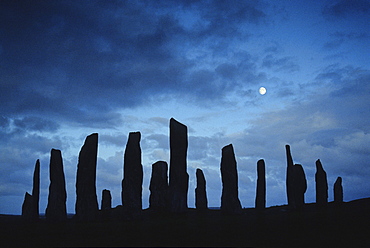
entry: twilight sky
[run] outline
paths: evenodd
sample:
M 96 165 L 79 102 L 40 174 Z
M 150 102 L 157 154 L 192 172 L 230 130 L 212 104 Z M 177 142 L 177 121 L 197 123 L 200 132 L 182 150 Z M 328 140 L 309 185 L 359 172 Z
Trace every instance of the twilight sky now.
M 41 163 L 41 182 L 40 213 L 45 211 L 48 196 L 50 150 L 54 148 L 62 151 L 67 187 L 67 212 L 74 213 L 76 177 L 78 154 L 86 136 L 95 132 L 99 133 L 97 176 L 97 191 L 99 206 L 103 189 L 111 190 L 114 206 L 121 203 L 121 182 L 123 175 L 123 155 L 129 131 L 141 131 L 142 164 L 144 168 L 143 207 L 148 207 L 151 165 L 158 160 L 169 161 L 169 119 L 173 117 L 188 127 L 189 142 L 188 153 L 189 192 L 188 205 L 194 208 L 195 168 L 201 168 L 206 176 L 209 207 L 220 207 L 221 188 L 220 165 L 222 147 L 232 143 L 235 150 L 239 180 L 239 197 L 243 207 L 254 207 L 257 161 L 263 157 L 266 164 L 267 206 L 286 204 L 285 177 L 286 168 L 285 145 L 290 143 L 294 162 L 302 164 L 308 181 L 306 202 L 315 202 L 315 160 L 320 159 L 328 175 L 329 201 L 333 201 L 333 183 L 338 176 L 343 177 L 344 201 L 370 196 L 370 0 L 333 1 L 195 1 L 18 1 L 4 0 L 0 4 L 0 213 L 20 214 L 24 193 L 32 191 L 32 174 L 37 158 Z M 263 85 L 268 92 L 261 96 L 257 90 Z

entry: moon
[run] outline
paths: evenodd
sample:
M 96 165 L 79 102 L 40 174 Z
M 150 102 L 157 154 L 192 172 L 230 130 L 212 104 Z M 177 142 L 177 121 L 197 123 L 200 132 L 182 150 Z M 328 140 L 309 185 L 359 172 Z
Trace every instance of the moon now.
M 266 94 L 267 91 L 265 87 L 260 87 L 259 89 L 259 93 L 262 95 Z

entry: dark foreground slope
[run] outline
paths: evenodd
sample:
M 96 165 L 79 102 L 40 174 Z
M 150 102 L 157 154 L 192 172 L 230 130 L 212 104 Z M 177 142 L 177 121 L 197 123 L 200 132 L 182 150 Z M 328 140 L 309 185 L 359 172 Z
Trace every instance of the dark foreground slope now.
M 190 208 L 187 213 L 179 215 L 165 215 L 155 214 L 148 210 L 144 210 L 140 219 L 120 221 L 116 219 L 107 221 L 85 222 L 77 222 L 71 219 L 63 223 L 48 223 L 44 220 L 34 223 L 24 223 L 19 216 L 0 216 L 0 247 L 39 246 L 53 247 L 58 246 L 152 246 L 230 246 L 253 247 L 370 247 L 370 198 L 343 203 L 340 208 L 330 203 L 326 210 L 317 211 L 316 204 L 307 204 L 302 211 L 287 211 L 286 206 L 272 207 L 267 209 L 263 212 L 258 212 L 254 209 L 244 209 L 241 215 L 224 215 L 218 210 L 210 210 L 201 214 Z

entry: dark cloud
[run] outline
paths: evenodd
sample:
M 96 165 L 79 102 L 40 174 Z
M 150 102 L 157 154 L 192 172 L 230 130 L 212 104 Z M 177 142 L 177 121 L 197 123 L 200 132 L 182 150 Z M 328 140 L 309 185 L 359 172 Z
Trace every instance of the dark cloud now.
M 10 123 L 10 122 L 9 118 L 2 116 L 0 116 L 0 127 L 2 127 L 2 129 L 8 128 Z
M 41 118 L 33 116 L 28 116 L 30 117 L 25 117 L 21 119 L 15 119 L 13 123 L 16 127 L 21 129 L 25 129 L 29 131 L 44 131 L 51 132 L 55 131 L 60 127 L 57 123 Z
M 238 69 L 236 65 L 228 63 L 222 63 L 224 64 L 220 64 L 215 70 L 218 74 L 220 74 L 223 78 L 231 80 L 235 78 L 237 75 Z
M 342 18 L 349 16 L 347 15 L 365 14 L 365 15 L 369 13 L 370 11 L 370 2 L 366 0 L 353 0 L 349 1 L 345 0 L 340 0 L 342 1 L 336 1 L 331 4 L 326 5 L 323 10 L 323 14 Z
M 194 46 L 205 47 L 215 54 L 226 52 L 230 46 L 227 42 L 220 40 L 213 44 L 214 40 L 232 36 L 241 37 L 238 28 L 245 23 L 258 23 L 266 16 L 259 8 L 259 3 L 254 1 L 236 1 L 232 4 L 228 1 L 220 1 L 185 3 L 181 6 L 185 12 L 191 10 L 198 14 L 199 23 L 195 24 L 200 29 L 186 29 L 184 25 L 190 20 L 181 20 L 173 12 L 180 4 L 165 1 L 158 5 L 151 2 L 111 2 L 104 4 L 99 1 L 85 2 L 63 1 L 56 3 L 24 1 L 19 4 L 6 0 L 2 5 L 0 27 L 2 34 L 0 40 L 2 51 L 0 62 L 2 66 L 0 92 L 3 105 L 3 114 L 46 114 L 53 118 L 60 119 L 91 126 L 99 126 L 105 121 L 108 128 L 122 123 L 116 109 L 137 106 L 145 103 L 159 94 L 181 94 L 197 101 L 210 100 L 215 101 L 222 100 L 224 92 L 233 91 L 237 84 L 233 83 L 225 87 L 220 85 L 219 80 L 226 77 L 234 78 L 236 71 L 221 65 L 217 68 L 221 76 L 216 77 L 213 70 L 195 68 L 202 62 L 187 58 L 183 53 L 189 53 Z M 179 54 L 179 44 L 183 48 Z M 243 67 L 243 63 L 234 66 Z

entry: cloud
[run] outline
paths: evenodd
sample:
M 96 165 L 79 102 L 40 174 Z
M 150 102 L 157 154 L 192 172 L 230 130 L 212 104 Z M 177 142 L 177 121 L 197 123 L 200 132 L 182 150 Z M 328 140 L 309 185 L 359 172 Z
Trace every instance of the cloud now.
M 235 1 L 233 5 L 226 1 L 219 1 L 206 4 L 201 2 L 183 3 L 183 13 L 196 13 L 200 21 L 193 24 L 200 29 L 186 29 L 187 21 L 173 11 L 178 8 L 178 3 L 162 2 L 161 8 L 158 4 L 134 2 L 114 2 L 103 4 L 99 2 L 81 3 L 70 1 L 55 3 L 38 2 L 32 3 L 26 1 L 19 5 L 9 2 L 3 5 L 1 16 L 3 37 L 0 41 L 3 51 L 0 63 L 4 65 L 1 75 L 0 95 L 4 107 L 2 111 L 2 115 L 48 115 L 50 119 L 68 121 L 69 123 L 93 127 L 114 127 L 123 124 L 122 117 L 117 113 L 121 109 L 139 106 L 155 101 L 156 97 L 165 95 L 174 96 L 181 95 L 196 102 L 222 101 L 227 93 L 239 88 L 238 79 L 247 79 L 252 82 L 257 76 L 251 68 L 251 62 L 243 61 L 244 54 L 237 58 L 238 62 L 227 65 L 223 61 L 211 66 L 208 58 L 211 53 L 216 60 L 226 52 L 235 48 L 220 39 L 229 39 L 231 32 L 233 37 L 242 37 L 242 32 L 237 30 L 241 24 L 258 24 L 265 16 L 258 2 L 245 2 Z M 206 56 L 203 60 L 198 56 L 193 58 L 194 47 Z M 230 80 L 225 84 L 220 82 L 226 78 Z M 199 68 L 202 64 L 209 68 Z
M 365 0 L 352 0 L 350 1 L 343 0 L 339 1 L 335 1 L 330 4 L 328 4 L 324 7 L 323 12 L 324 15 L 333 16 L 339 18 L 347 17 L 347 16 L 351 15 L 362 14 L 366 14 L 370 12 L 370 5 L 369 1 Z
M 60 127 L 57 123 L 37 117 L 33 116 L 28 116 L 30 117 L 25 117 L 21 119 L 15 119 L 13 122 L 16 128 L 25 129 L 29 130 L 30 131 L 45 131 L 50 132 L 55 131 Z
M 127 135 L 121 133 L 105 134 L 104 133 L 99 135 L 99 143 L 108 146 L 113 145 L 122 148 L 126 144 L 127 140 Z
M 368 39 L 369 37 L 369 35 L 368 34 L 364 32 L 360 33 L 356 32 L 337 32 L 330 34 L 331 40 L 325 43 L 323 47 L 325 49 L 335 49 L 340 47 L 343 43 L 348 42 L 355 42 Z

